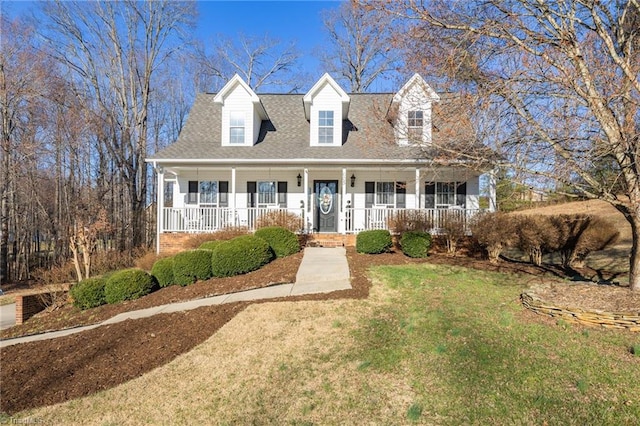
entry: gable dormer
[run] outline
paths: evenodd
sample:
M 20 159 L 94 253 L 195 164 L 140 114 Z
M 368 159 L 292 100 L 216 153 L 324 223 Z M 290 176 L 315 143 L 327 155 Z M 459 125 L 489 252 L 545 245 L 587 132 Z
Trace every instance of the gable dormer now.
M 396 115 L 394 118 L 394 128 L 396 140 L 399 145 L 426 144 L 430 143 L 432 139 L 432 103 L 440 101 L 440 97 L 424 80 L 417 72 L 409 80 L 393 97 L 393 110 Z
M 222 146 L 253 146 L 257 141 L 262 121 L 268 119 L 267 114 L 259 98 L 251 88 L 236 74 L 220 91 L 214 98 L 214 103 L 222 104 L 221 125 L 221 142 Z
M 310 124 L 310 146 L 342 146 L 342 134 L 343 120 L 347 119 L 349 110 L 350 98 L 344 90 L 331 78 L 329 74 L 325 73 L 303 98 L 305 116 Z

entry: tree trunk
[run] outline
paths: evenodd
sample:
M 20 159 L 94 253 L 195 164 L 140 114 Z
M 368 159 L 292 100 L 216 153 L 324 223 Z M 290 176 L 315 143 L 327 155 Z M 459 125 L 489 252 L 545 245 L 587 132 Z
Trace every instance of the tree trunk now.
M 632 246 L 630 254 L 630 262 L 629 281 L 630 289 L 633 291 L 640 291 L 640 212 L 635 212 L 635 214 L 629 215 L 627 218 L 631 225 L 632 231 Z

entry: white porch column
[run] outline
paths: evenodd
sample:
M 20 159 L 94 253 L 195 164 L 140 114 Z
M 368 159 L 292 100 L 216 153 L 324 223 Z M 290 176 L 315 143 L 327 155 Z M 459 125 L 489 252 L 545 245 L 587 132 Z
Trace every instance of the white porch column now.
M 304 190 L 304 200 L 306 213 L 305 216 L 305 228 L 308 232 L 308 226 L 313 226 L 313 218 L 311 214 L 311 204 L 309 194 L 309 173 L 308 168 L 304 168 L 303 174 L 304 180 L 303 178 Z
M 420 207 L 420 169 L 416 167 L 415 172 L 415 208 L 419 209 Z
M 497 184 L 496 180 L 497 168 L 496 168 L 489 172 L 489 212 L 493 212 L 497 211 L 497 203 L 496 188 Z
M 346 168 L 342 168 L 342 190 L 341 188 L 342 195 L 341 206 L 340 217 L 340 222 L 341 232 L 343 235 L 346 234 L 346 223 L 345 219 L 346 215 L 346 211 L 347 189 L 347 172 Z
M 156 166 L 157 178 L 157 201 L 156 224 L 157 229 L 156 242 L 156 251 L 159 255 L 160 251 L 160 236 L 162 232 L 162 228 L 164 212 L 164 170 L 162 166 Z
M 236 168 L 232 166 L 231 173 L 231 194 L 232 194 L 230 202 L 230 206 L 234 219 L 236 216 Z

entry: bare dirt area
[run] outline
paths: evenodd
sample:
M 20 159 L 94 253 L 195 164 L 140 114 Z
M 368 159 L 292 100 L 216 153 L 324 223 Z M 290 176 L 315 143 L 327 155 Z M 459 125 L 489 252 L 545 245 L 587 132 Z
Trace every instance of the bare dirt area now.
M 250 303 L 245 302 L 202 308 L 182 313 L 162 314 L 149 318 L 126 321 L 61 338 L 16 345 L 1 350 L 2 367 L 0 374 L 0 412 L 12 414 L 25 409 L 54 404 L 94 393 L 124 383 L 172 360 L 177 356 L 190 350 L 208 338 Z M 89 322 L 96 322 L 126 310 L 139 309 L 192 298 L 265 286 L 278 282 L 293 282 L 302 257 L 301 253 L 291 257 L 278 260 L 259 271 L 225 280 L 223 284 L 216 279 L 184 287 L 169 287 L 136 301 L 121 305 L 66 315 L 64 321 L 51 321 L 50 325 Z M 504 261 L 494 265 L 480 259 L 466 256 L 453 257 L 435 253 L 427 259 L 411 259 L 398 252 L 376 255 L 362 255 L 349 248 L 347 254 L 352 280 L 353 289 L 324 294 L 275 299 L 269 301 L 323 300 L 345 298 L 364 298 L 368 296 L 370 285 L 367 271 L 371 266 L 420 263 L 424 262 L 450 264 L 485 270 L 516 274 L 535 285 L 548 280 L 556 282 L 561 272 L 551 268 L 539 268 L 523 263 Z M 628 290 L 610 291 L 612 286 L 601 286 L 604 291 L 598 295 L 600 305 L 640 309 L 640 296 L 631 294 Z M 574 290 L 582 286 L 567 286 L 567 290 L 562 289 L 556 293 L 570 299 L 573 305 L 593 302 L 590 291 Z M 545 321 L 540 317 L 531 315 L 531 321 Z M 49 321 L 39 318 L 41 324 Z M 590 289 L 601 287 L 591 285 Z M 48 315 L 60 315 L 55 312 Z

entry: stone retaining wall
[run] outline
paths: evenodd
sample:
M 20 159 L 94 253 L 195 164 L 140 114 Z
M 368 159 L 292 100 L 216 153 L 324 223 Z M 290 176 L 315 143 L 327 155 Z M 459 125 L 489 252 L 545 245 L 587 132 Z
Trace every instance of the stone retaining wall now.
M 599 326 L 605 328 L 626 329 L 631 331 L 640 332 L 640 312 L 621 312 L 611 313 L 598 310 L 588 310 L 570 307 L 562 307 L 554 306 L 538 297 L 533 290 L 528 290 L 520 295 L 523 306 L 539 314 L 546 315 L 572 323 L 594 326 Z

